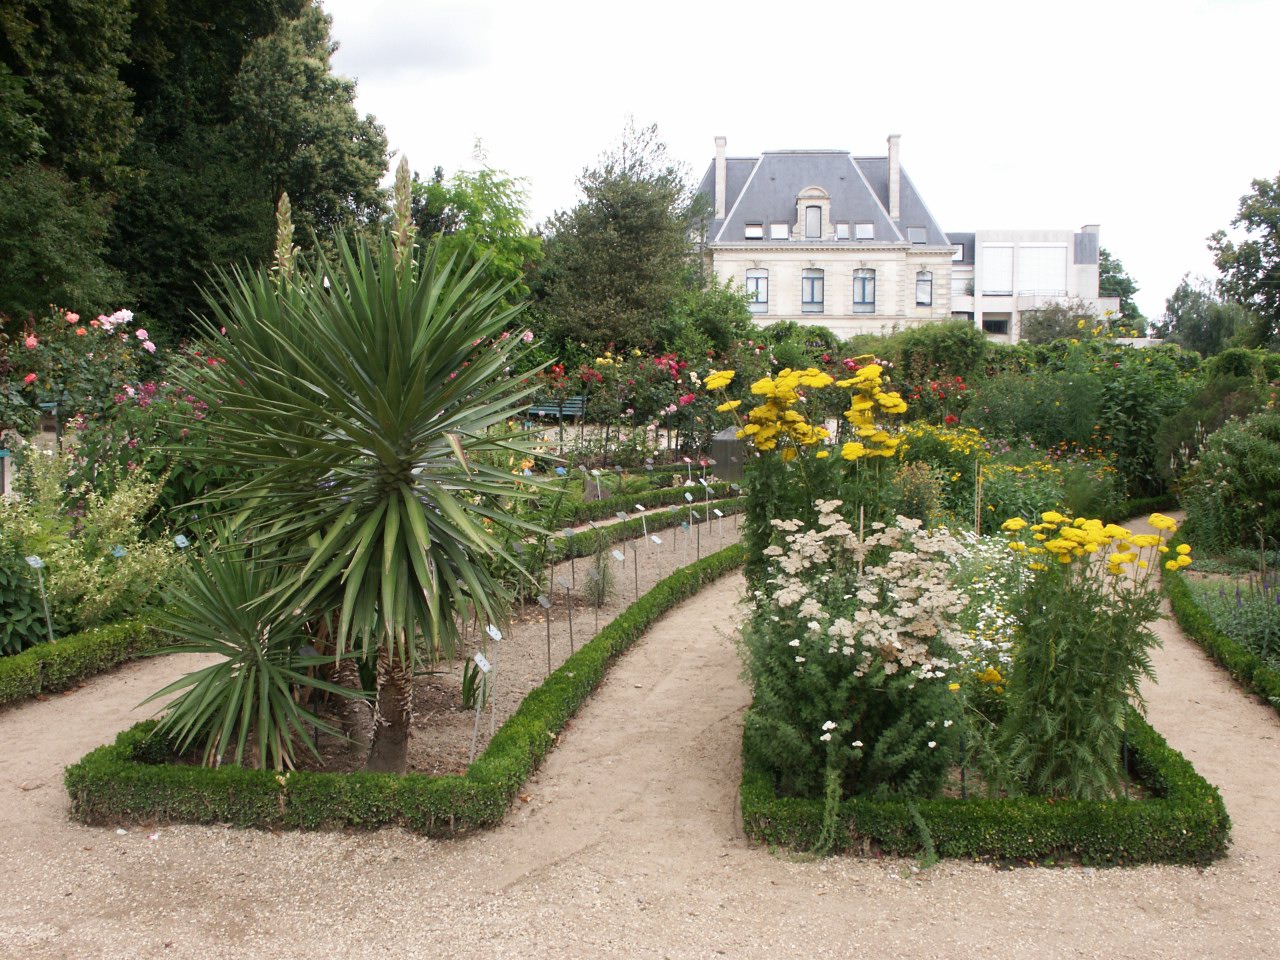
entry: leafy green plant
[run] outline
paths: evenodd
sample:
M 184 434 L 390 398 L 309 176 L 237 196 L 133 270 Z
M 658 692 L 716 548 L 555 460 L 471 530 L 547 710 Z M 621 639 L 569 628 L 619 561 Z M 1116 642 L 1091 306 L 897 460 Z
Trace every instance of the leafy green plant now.
M 257 768 L 291 769 L 296 766 L 298 743 L 314 755 L 319 755 L 308 727 L 337 736 L 342 735 L 301 704 L 299 694 L 308 688 L 350 697 L 353 691 L 318 679 L 311 670 L 333 659 L 299 652 L 309 641 L 307 614 L 295 606 L 292 571 L 286 566 L 257 557 L 227 526 L 219 526 L 220 543 L 181 571 L 156 622 L 159 629 L 177 640 L 156 653 L 194 653 L 220 656 L 219 662 L 190 673 L 146 698 L 149 703 L 183 691 L 169 703 L 153 734 L 172 741 L 178 754 L 198 745 L 203 765 L 219 766 L 226 762 Z
M 534 526 L 511 515 L 503 503 L 528 494 L 529 483 L 481 456 L 487 451 L 530 452 L 529 440 L 490 437 L 490 429 L 517 419 L 523 398 L 534 388 L 507 373 L 522 351 L 521 337 L 508 335 L 519 310 L 506 302 L 510 286 L 492 283 L 487 260 L 442 259 L 439 238 L 415 248 L 408 219 L 408 176 L 406 167 L 397 179 L 397 226 L 377 237 L 334 238 L 335 256 L 300 257 L 289 269 L 220 275 L 203 330 L 220 362 L 187 366 L 187 392 L 218 410 L 219 443 L 205 449 L 210 461 L 240 468 L 244 479 L 218 492 L 217 501 L 236 501 L 248 511 L 251 547 L 291 559 L 298 604 L 310 618 L 335 614 L 334 642 L 339 653 L 357 649 L 365 660 L 377 653 L 378 723 L 367 766 L 380 771 L 405 771 L 413 707 L 411 678 L 416 664 L 453 653 L 459 636 L 458 611 L 474 606 L 487 620 L 504 620 L 509 595 L 490 563 L 494 556 L 518 565 L 500 540 L 498 529 Z
M 1280 540 L 1280 413 L 1268 409 L 1241 421 L 1230 422 L 1207 439 L 1198 464 L 1190 471 L 1182 486 L 1182 502 L 1187 512 L 1187 533 L 1195 544 L 1212 552 L 1222 551 L 1232 546 L 1257 544 L 1259 536 L 1269 541 Z
M 1192 592 L 1196 602 L 1210 617 L 1215 627 L 1232 640 L 1247 648 L 1264 661 L 1280 669 L 1280 600 L 1278 596 L 1277 574 L 1274 569 L 1247 579 L 1243 585 L 1236 581 L 1230 588 L 1223 584 L 1204 583 L 1192 584 Z

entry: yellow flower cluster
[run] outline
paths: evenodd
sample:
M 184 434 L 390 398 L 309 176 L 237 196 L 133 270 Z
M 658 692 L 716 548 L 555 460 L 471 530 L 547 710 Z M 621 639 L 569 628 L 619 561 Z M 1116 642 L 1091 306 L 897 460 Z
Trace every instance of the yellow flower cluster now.
M 883 367 L 878 364 L 872 363 L 860 368 L 852 377 L 838 382 L 836 386 L 852 389 L 851 405 L 844 414 L 859 439 L 845 444 L 842 449 L 842 458 L 852 461 L 867 457 L 893 457 L 901 439 L 891 435 L 876 424 L 877 415 L 898 415 L 906 412 L 908 406 L 897 391 L 884 391 Z
M 913 440 L 932 438 L 942 443 L 950 453 L 967 458 L 976 457 L 989 460 L 990 454 L 985 448 L 983 435 L 976 429 L 971 427 L 950 427 L 934 425 L 925 421 L 918 421 L 906 427 L 903 441 L 899 448 L 899 452 L 905 451 Z
M 788 438 L 797 446 L 812 446 L 830 437 L 825 427 L 810 425 L 802 413 L 792 408 L 801 398 L 800 389 L 823 389 L 834 382 L 832 377 L 814 368 L 795 370 L 788 368 L 779 372 L 775 378 L 765 376 L 751 385 L 751 393 L 765 398 L 764 402 L 748 411 L 746 424 L 739 430 L 737 436 L 741 439 L 748 439 L 760 452 L 776 449 L 779 439 Z M 784 450 L 785 459 L 794 459 L 794 448 Z
M 734 378 L 736 371 L 728 370 L 722 371 L 714 371 L 710 372 L 704 382 L 705 390 L 712 391 L 725 388 Z
M 1104 556 L 1107 573 L 1117 577 L 1131 567 L 1144 571 L 1150 568 L 1149 558 L 1143 555 L 1144 551 L 1153 550 L 1161 554 L 1169 553 L 1162 534 L 1136 534 L 1115 524 L 1105 524 L 1099 519 L 1078 518 L 1072 519 L 1056 511 L 1048 511 L 1041 514 L 1041 523 L 1029 525 L 1020 517 L 1011 518 L 1002 525 L 1002 529 L 1015 537 L 1025 529 L 1031 530 L 1031 544 L 1021 539 L 1010 540 L 1010 549 L 1032 557 L 1028 565 L 1032 570 L 1046 570 L 1052 560 L 1065 565 L 1078 558 L 1086 558 L 1108 548 L 1112 551 Z M 1176 522 L 1162 514 L 1152 514 L 1147 523 L 1156 529 L 1169 534 L 1177 530 Z M 1190 547 L 1184 544 L 1176 549 L 1176 558 L 1165 563 L 1167 569 L 1177 569 L 1191 564 Z
M 595 366 L 611 366 L 620 364 L 620 360 L 614 357 L 611 351 L 606 351 L 603 356 L 595 358 L 594 363 Z

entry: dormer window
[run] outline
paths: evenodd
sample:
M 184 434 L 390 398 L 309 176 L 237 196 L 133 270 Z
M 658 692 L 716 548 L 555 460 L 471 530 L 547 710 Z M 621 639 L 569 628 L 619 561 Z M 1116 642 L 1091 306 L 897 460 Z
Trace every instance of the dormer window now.
M 921 226 L 913 226 L 907 228 L 907 239 L 911 244 L 922 245 L 927 244 L 927 229 Z
M 849 240 L 850 238 L 849 222 L 837 222 L 835 226 L 836 236 L 836 240 Z
M 810 186 L 801 191 L 797 196 L 797 223 L 801 229 L 800 236 L 804 239 L 812 241 L 828 240 L 834 238 L 834 229 L 830 219 L 830 197 L 826 190 L 817 186 Z
M 763 223 L 747 223 L 745 226 L 744 238 L 748 240 L 759 240 L 763 239 L 764 233 L 764 228 Z
M 770 240 L 783 241 L 790 239 L 790 224 L 783 222 L 774 222 L 770 224 Z
M 854 239 L 859 240 L 874 240 L 874 225 L 870 222 L 856 222 L 854 225 Z

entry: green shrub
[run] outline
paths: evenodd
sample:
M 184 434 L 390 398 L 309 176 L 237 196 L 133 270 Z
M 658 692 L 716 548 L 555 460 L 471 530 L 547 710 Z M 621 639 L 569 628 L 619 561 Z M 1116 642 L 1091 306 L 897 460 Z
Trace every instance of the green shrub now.
M 1011 442 L 1029 442 L 1042 449 L 1066 442 L 1075 446 L 1086 446 L 1095 440 L 1094 426 L 1099 422 L 1102 404 L 1103 383 L 1097 376 L 1085 370 L 1037 370 L 1030 373 L 1003 373 L 978 384 L 964 417 L 966 425 L 974 426 L 987 437 L 1005 439 Z
M 40 693 L 66 689 L 131 657 L 156 649 L 161 643 L 160 636 L 149 619 L 139 619 L 93 628 L 81 633 L 64 637 L 55 644 L 44 643 L 31 647 L 19 654 L 0 658 L 0 704 L 13 702 Z
M 1230 422 L 1207 439 L 1198 464 L 1191 470 L 1182 486 L 1181 499 L 1187 515 L 1187 536 L 1197 545 L 1211 552 L 1219 552 L 1236 545 L 1256 546 L 1260 538 L 1268 542 L 1280 541 L 1280 412 L 1267 410 L 1243 420 Z

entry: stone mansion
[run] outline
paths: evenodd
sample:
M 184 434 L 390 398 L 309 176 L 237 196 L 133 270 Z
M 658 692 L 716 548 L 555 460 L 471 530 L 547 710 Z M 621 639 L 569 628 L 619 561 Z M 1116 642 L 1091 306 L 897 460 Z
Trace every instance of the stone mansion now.
M 1117 298 L 1099 297 L 1099 233 L 1096 224 L 1073 230 L 1011 230 L 944 233 L 900 163 L 900 136 L 889 136 L 886 157 L 856 157 L 844 150 L 774 150 L 755 157 L 727 157 L 725 137 L 716 137 L 716 156 L 698 188 L 715 210 L 704 243 L 716 274 L 746 289 L 751 310 L 763 324 L 786 320 L 826 326 L 837 334 L 878 333 L 957 317 L 969 320 L 997 341 L 1017 342 L 1022 313 L 1062 300 L 1084 300 L 1098 315 L 1120 309 Z

